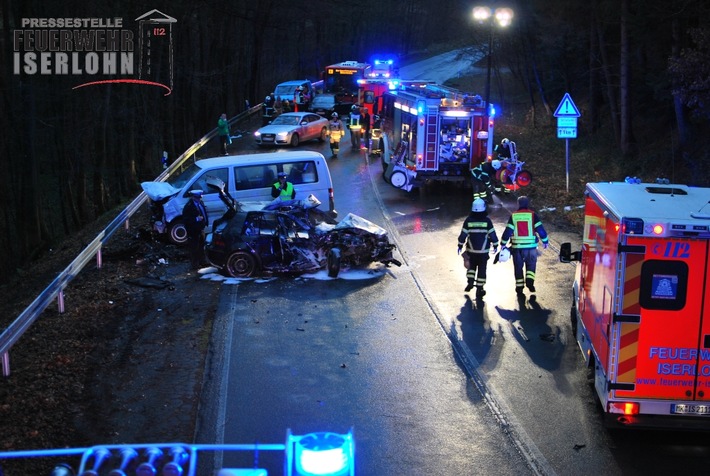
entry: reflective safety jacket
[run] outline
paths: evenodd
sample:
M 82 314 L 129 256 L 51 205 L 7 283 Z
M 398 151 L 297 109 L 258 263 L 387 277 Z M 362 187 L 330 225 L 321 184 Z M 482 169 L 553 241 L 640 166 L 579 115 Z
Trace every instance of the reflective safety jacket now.
M 358 114 L 351 113 L 350 116 L 350 121 L 349 126 L 352 131 L 358 130 L 362 130 L 361 121 L 361 116 Z
M 287 181 L 285 182 L 285 186 L 279 191 L 281 185 L 277 180 L 272 186 L 272 197 L 276 198 L 280 198 L 286 200 L 295 198 L 295 189 L 292 183 Z
M 490 219 L 485 212 L 471 212 L 464 222 L 458 240 L 458 244 L 462 246 L 466 244 L 466 251 L 470 253 L 488 253 L 491 246 L 497 247 L 499 242 L 496 232 Z
M 513 248 L 535 248 L 540 239 L 544 244 L 548 243 L 548 236 L 539 218 L 534 211 L 527 209 L 520 209 L 511 215 L 501 238 L 503 246 L 507 246 L 509 240 Z
M 494 176 L 496 171 L 493 167 L 489 162 L 484 162 L 470 170 L 474 179 L 479 180 L 484 183 L 486 187 L 491 187 L 491 177 Z
M 331 120 L 328 125 L 328 133 L 330 137 L 330 142 L 335 143 L 339 142 L 345 134 L 342 122 L 339 120 L 335 121 Z

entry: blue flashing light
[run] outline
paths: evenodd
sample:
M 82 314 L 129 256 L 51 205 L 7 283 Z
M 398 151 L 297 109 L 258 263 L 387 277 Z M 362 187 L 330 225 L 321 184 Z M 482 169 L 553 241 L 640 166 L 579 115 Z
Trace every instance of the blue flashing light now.
M 417 111 L 419 115 L 422 115 L 426 109 L 426 106 L 425 101 L 421 100 L 420 100 L 418 101 L 417 102 Z
M 296 474 L 303 476 L 342 476 L 354 474 L 354 444 L 352 432 L 343 435 L 329 432 L 320 432 L 297 436 L 290 435 L 289 444 L 296 446 L 294 455 L 296 467 Z
M 489 107 L 489 117 L 491 118 L 495 117 L 496 113 L 496 109 L 494 105 L 492 104 L 490 104 Z

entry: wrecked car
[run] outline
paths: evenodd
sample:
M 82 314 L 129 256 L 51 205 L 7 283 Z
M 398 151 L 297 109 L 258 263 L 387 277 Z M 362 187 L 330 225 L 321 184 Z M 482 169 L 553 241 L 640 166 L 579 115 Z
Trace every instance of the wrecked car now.
M 212 233 L 208 236 L 205 253 L 209 262 L 228 276 L 242 278 L 285 273 L 298 273 L 313 272 L 326 268 L 329 277 L 337 277 L 342 266 L 359 266 L 377 262 L 389 265 L 402 265 L 392 254 L 396 246 L 389 241 L 386 230 L 360 216 L 349 214 L 337 223 L 331 215 L 318 209 L 316 200 L 290 200 L 277 202 L 260 210 L 249 210 L 239 207 L 230 210 L 221 218 L 215 221 Z

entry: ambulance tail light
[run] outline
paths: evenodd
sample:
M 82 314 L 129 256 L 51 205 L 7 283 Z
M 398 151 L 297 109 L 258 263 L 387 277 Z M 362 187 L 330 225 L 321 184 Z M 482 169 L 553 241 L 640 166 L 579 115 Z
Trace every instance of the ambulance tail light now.
M 639 404 L 636 402 L 610 402 L 608 405 L 608 412 L 612 414 L 617 414 L 629 416 L 635 415 L 639 415 Z

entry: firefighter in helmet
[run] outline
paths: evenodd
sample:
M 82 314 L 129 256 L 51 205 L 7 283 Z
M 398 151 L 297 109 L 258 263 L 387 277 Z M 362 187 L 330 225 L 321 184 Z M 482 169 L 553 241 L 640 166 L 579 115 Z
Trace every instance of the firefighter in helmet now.
M 493 203 L 491 191 L 496 172 L 501 169 L 501 160 L 495 159 L 489 162 L 485 161 L 472 169 L 471 170 L 473 184 L 473 198 L 474 200 L 478 198 L 484 199 L 487 203 Z
M 351 145 L 354 150 L 360 150 L 360 143 L 362 134 L 362 130 L 360 106 L 355 104 L 351 107 L 349 127 L 351 134 Z
M 487 214 L 485 200 L 478 198 L 472 202 L 471 212 L 465 220 L 458 238 L 458 252 L 461 253 L 464 247 L 463 256 L 467 279 L 466 293 L 476 287 L 476 298 L 481 299 L 485 294 L 484 286 L 486 282 L 487 264 L 489 257 L 489 249 L 496 251 L 499 241 L 491 220 Z
M 331 158 L 338 158 L 340 140 L 341 140 L 345 133 L 343 124 L 338 115 L 337 112 L 332 112 L 331 119 L 328 124 L 328 133 L 330 140 L 330 146 L 332 154 Z

